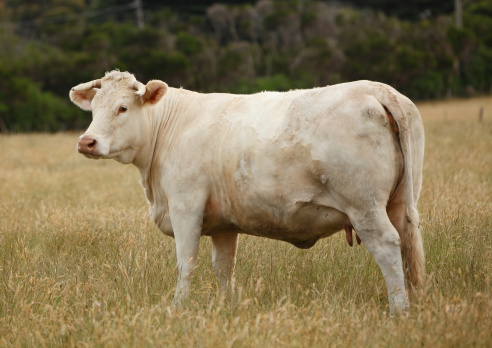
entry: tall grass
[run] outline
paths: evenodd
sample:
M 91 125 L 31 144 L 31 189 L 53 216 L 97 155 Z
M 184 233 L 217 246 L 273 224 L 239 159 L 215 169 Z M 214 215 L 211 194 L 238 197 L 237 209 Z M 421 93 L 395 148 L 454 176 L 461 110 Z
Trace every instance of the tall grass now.
M 240 347 L 263 346 L 318 347 L 355 345 L 387 347 L 428 346 L 492 346 L 492 297 L 491 288 L 492 252 L 492 98 L 420 105 L 426 128 L 426 156 L 420 209 L 429 277 L 423 290 L 413 295 L 409 317 L 390 319 L 383 279 L 377 266 L 363 246 L 349 248 L 342 233 L 321 241 L 309 250 L 299 250 L 286 243 L 246 236 L 240 237 L 234 296 L 227 300 L 220 296 L 210 261 L 211 241 L 203 238 L 191 298 L 184 308 L 174 308 L 170 304 L 176 281 L 176 270 L 173 240 L 161 234 L 147 216 L 147 206 L 138 182 L 139 176 L 135 168 L 110 161 L 90 161 L 75 153 L 76 134 L 0 136 L 0 346 L 66 347 L 103 346 L 173 346 Z M 478 107 L 485 105 L 484 121 L 478 124 Z

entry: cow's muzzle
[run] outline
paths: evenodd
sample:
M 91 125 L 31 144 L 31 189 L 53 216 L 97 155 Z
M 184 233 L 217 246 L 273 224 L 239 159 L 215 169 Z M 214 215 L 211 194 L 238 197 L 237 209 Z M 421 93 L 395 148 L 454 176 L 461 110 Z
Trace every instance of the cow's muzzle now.
M 93 137 L 86 135 L 81 135 L 83 136 L 79 137 L 78 142 L 77 149 L 79 153 L 87 155 L 98 156 L 100 155 L 97 149 L 98 147 L 98 141 Z

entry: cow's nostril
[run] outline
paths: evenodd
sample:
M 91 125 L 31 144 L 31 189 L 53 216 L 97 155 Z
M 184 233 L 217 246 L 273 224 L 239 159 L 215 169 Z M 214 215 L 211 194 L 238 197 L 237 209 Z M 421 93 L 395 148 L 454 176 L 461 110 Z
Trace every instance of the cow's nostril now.
M 96 139 L 89 136 L 84 136 L 80 138 L 79 137 L 78 145 L 77 150 L 78 148 L 78 152 L 85 154 L 94 154 L 97 150 L 98 145 L 98 141 Z

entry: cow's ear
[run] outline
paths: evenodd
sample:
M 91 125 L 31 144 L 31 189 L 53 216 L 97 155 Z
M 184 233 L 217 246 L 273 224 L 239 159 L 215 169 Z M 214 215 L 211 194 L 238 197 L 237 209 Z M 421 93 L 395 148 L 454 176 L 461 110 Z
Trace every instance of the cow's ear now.
M 142 98 L 142 102 L 143 104 L 147 103 L 151 104 L 155 104 L 165 95 L 168 90 L 168 86 L 165 82 L 158 80 L 151 80 L 146 84 L 145 89 L 145 94 L 140 98 Z
M 72 89 L 69 94 L 71 101 L 82 109 L 86 111 L 90 111 L 92 110 L 91 106 L 91 102 L 94 97 L 96 94 L 97 90 L 93 88 L 92 88 L 88 90 L 76 90 Z

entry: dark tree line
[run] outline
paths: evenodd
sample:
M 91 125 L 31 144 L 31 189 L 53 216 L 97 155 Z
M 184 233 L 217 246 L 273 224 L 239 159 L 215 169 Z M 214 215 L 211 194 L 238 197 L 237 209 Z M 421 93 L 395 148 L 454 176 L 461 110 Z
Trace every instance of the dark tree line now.
M 214 91 L 250 93 L 262 90 L 283 90 L 312 87 L 360 79 L 370 79 L 389 83 L 413 99 L 427 99 L 490 93 L 492 88 L 492 0 L 464 1 L 463 28 L 458 30 L 454 25 L 452 1 L 407 0 L 408 9 L 414 9 L 411 15 L 393 12 L 404 5 L 386 9 L 390 1 L 364 1 L 365 6 L 373 6 L 376 10 L 358 7 L 362 2 L 353 0 L 351 7 L 334 2 L 302 0 L 281 0 L 239 1 L 235 4 L 209 4 L 205 1 L 188 1 L 189 8 L 166 7 L 162 1 L 144 1 L 145 29 L 137 29 L 133 1 L 97 0 L 0 0 L 0 131 L 52 131 L 85 127 L 89 117 L 70 104 L 67 97 L 69 88 L 79 83 L 101 77 L 105 72 L 116 68 L 133 72 L 142 83 L 154 78 L 165 80 L 169 85 L 207 92 Z M 432 9 L 422 16 L 421 8 Z

